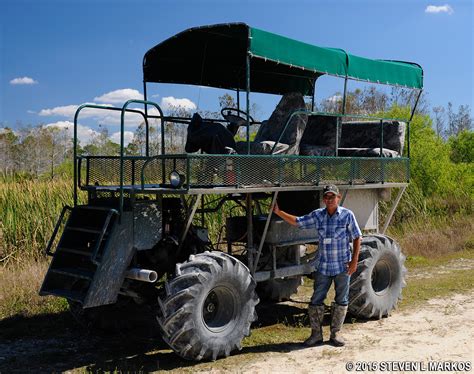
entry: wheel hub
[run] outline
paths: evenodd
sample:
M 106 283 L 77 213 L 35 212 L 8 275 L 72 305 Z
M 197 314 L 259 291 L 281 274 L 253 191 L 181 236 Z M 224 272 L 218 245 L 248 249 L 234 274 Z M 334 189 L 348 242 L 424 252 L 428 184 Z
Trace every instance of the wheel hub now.
M 220 286 L 211 290 L 208 294 L 203 304 L 202 313 L 203 322 L 208 329 L 214 332 L 218 332 L 224 330 L 234 320 L 236 304 L 234 294 L 228 287 Z
M 383 260 L 379 260 L 376 264 L 373 270 L 371 280 L 372 286 L 376 294 L 380 295 L 386 292 L 392 282 L 391 277 L 391 273 L 389 264 Z

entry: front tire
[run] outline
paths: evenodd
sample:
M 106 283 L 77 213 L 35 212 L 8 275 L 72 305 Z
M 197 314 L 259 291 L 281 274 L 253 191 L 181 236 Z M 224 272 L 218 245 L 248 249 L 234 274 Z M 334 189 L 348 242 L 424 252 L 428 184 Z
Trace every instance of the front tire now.
M 245 336 L 250 336 L 250 324 L 257 319 L 255 307 L 259 300 L 255 292 L 256 284 L 247 267 L 237 259 L 222 252 L 206 252 L 190 256 L 189 260 L 176 266 L 176 277 L 166 284 L 166 297 L 159 301 L 161 311 L 157 318 L 163 333 L 163 338 L 172 349 L 180 356 L 188 360 L 216 359 L 222 356 L 227 356 L 235 349 L 241 349 L 241 342 Z
M 351 276 L 351 280 L 349 298 L 349 310 L 355 317 L 370 318 L 381 318 L 388 315 L 396 306 L 401 296 L 402 290 L 406 285 L 405 279 L 406 269 L 404 265 L 405 257 L 401 252 L 400 248 L 397 242 L 386 236 L 380 235 L 366 236 L 362 240 L 357 271 Z

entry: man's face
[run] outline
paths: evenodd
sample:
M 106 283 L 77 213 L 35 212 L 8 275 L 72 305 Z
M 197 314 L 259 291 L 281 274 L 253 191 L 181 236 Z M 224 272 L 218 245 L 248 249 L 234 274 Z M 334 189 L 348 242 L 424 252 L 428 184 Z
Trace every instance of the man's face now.
M 330 209 L 338 206 L 340 199 L 341 196 L 330 192 L 327 192 L 323 197 L 323 202 L 325 203 L 326 207 Z

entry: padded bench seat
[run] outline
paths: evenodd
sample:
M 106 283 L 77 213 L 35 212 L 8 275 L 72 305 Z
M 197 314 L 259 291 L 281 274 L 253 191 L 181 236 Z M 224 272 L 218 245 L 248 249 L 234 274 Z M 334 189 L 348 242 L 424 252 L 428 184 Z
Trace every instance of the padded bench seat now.
M 401 157 L 403 153 L 403 147 L 405 139 L 405 135 L 406 123 L 398 121 L 383 121 L 383 145 L 382 152 L 380 152 L 382 125 L 380 121 L 359 121 L 343 122 L 340 126 L 338 134 L 337 131 L 337 117 L 329 115 L 313 115 L 308 118 L 307 125 L 300 144 L 300 155 L 313 156 L 336 156 L 336 139 L 339 146 L 337 152 L 338 156 L 345 157 Z

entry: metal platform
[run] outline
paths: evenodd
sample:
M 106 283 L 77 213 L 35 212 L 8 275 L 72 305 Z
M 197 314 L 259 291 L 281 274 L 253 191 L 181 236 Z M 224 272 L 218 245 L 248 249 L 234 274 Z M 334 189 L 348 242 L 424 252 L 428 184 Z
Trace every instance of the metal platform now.
M 79 162 L 79 187 L 86 190 L 131 192 L 140 193 L 181 194 L 212 194 L 264 192 L 276 191 L 315 190 L 328 183 L 338 184 L 341 188 L 382 188 L 406 186 L 409 181 L 409 158 L 332 157 L 312 156 L 260 155 L 195 155 L 183 154 L 148 157 L 127 156 L 123 158 L 90 156 L 82 157 Z M 181 175 L 183 182 L 179 187 L 173 188 L 168 177 L 173 170 Z

